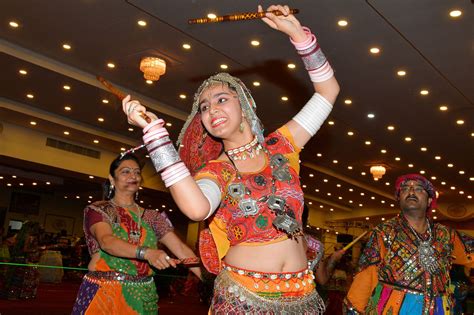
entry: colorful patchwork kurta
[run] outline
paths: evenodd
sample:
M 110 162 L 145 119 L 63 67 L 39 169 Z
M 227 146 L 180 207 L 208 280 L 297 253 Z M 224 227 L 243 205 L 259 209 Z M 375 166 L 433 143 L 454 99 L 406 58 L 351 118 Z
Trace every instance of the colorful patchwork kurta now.
M 449 289 L 449 273 L 452 263 L 474 267 L 474 239 L 455 230 L 437 223 L 430 222 L 432 237 L 432 245 L 437 264 L 437 272 L 430 273 L 424 269 L 419 260 L 418 239 L 412 231 L 402 214 L 375 228 L 360 258 L 359 265 L 360 270 L 356 276 L 347 297 L 346 302 L 353 312 L 364 312 L 370 314 L 449 314 L 452 307 L 451 296 Z M 430 237 L 428 232 L 420 236 L 424 241 Z
M 138 230 L 138 216 L 133 212 L 104 201 L 90 205 L 85 209 L 84 230 L 90 255 L 99 254 L 99 259 L 93 268 L 95 271 L 86 275 L 80 288 L 73 310 L 73 314 L 157 314 L 158 297 L 152 276 L 154 272 L 146 261 L 118 257 L 111 255 L 100 249 L 99 244 L 90 231 L 91 226 L 99 222 L 106 222 L 112 227 L 113 235 L 118 238 L 135 245 L 145 246 L 156 249 L 158 240 L 162 238 L 165 234 L 173 230 L 173 226 L 164 212 L 147 209 L 143 213 L 140 230 L 141 236 L 138 242 L 130 238 L 130 232 Z

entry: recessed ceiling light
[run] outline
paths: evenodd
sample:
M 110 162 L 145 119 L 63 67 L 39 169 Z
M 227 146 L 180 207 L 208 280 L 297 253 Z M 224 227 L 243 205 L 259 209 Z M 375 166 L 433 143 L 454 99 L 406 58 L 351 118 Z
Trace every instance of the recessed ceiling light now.
M 210 19 L 214 19 L 217 18 L 217 15 L 213 13 L 209 13 L 208 15 L 207 13 L 207 17 Z
M 410 168 L 413 168 L 415 166 L 412 164 L 408 164 L 409 169 Z
M 470 177 L 469 179 L 470 181 L 474 181 L 474 177 Z
M 64 85 L 63 88 L 65 90 L 69 90 L 72 88 L 70 86 L 66 85 Z
M 343 185 L 340 184 L 335 185 L 339 188 Z
M 347 166 L 348 169 L 351 170 L 354 168 L 351 166 Z
M 283 97 L 282 95 L 281 100 L 285 101 L 288 101 L 288 97 L 284 96 Z
M 420 90 L 420 94 L 423 95 L 428 95 L 429 93 L 429 91 L 424 89 L 425 90 Z
M 128 127 L 128 131 L 133 132 L 134 130 L 134 129 L 130 127 L 129 129 Z
M 441 160 L 441 156 L 435 156 L 436 161 L 437 160 Z
M 382 148 L 380 152 L 384 154 L 387 153 L 387 150 L 383 149 Z
M 172 123 L 168 122 L 167 121 L 166 126 L 171 127 L 172 125 Z
M 188 97 L 184 94 L 180 94 L 179 97 L 181 99 L 185 99 Z
M 27 71 L 23 69 L 20 69 L 19 72 L 21 75 L 26 75 L 27 73 Z
M 33 121 L 30 121 L 30 125 L 37 125 L 37 122 Z
M 345 98 L 344 103 L 348 105 L 352 104 L 352 100 L 350 99 L 346 99 Z
M 100 117 L 98 119 L 99 122 L 104 122 L 104 118 Z
M 361 203 L 360 202 L 359 207 L 362 207 L 364 205 Z
M 361 192 L 360 195 L 363 196 L 366 194 L 363 192 Z
M 461 125 L 463 125 L 465 123 L 464 120 L 460 119 L 456 121 L 456 124 Z
M 352 136 L 354 135 L 354 132 L 350 131 L 349 132 L 348 130 L 347 135 Z
M 46 185 L 50 185 L 52 183 L 48 181 L 47 180 Z
M 65 44 L 62 45 L 63 49 L 68 50 L 70 50 L 72 48 L 70 44 L 65 43 Z
M 462 11 L 460 10 L 455 9 L 455 10 L 450 11 L 449 15 L 454 18 L 456 18 L 462 15 Z
M 387 125 L 387 130 L 393 131 L 394 129 L 395 131 L 395 127 L 391 125 L 389 125 L 388 127 Z
M 464 170 L 460 170 L 459 173 L 460 174 L 462 175 L 466 173 L 465 172 Z
M 122 152 L 127 150 L 125 149 L 127 148 L 122 147 L 120 149 Z
M 104 100 L 103 98 L 102 103 L 107 104 L 109 103 L 109 100 L 105 99 Z
M 405 137 L 404 141 L 405 140 L 407 142 L 411 142 L 412 140 L 412 138 L 410 137 Z
M 90 175 L 89 176 L 90 179 L 94 179 L 94 176 Z
M 339 26 L 344 27 L 348 25 L 348 22 L 345 20 L 339 20 L 337 23 Z
M 451 186 L 450 189 L 452 190 L 456 190 L 456 187 L 455 186 Z
M 33 182 L 32 185 L 35 186 L 38 184 L 35 182 Z
M 107 67 L 112 69 L 115 68 L 115 64 L 110 62 L 108 64 L 107 62 Z
M 321 153 L 317 153 L 317 157 L 322 157 L 322 154 Z
M 137 23 L 138 25 L 143 27 L 147 25 L 147 22 L 143 20 L 141 20 L 137 21 Z
M 451 168 L 455 166 L 451 163 L 450 163 L 446 165 L 448 166 L 447 167 Z
M 366 175 L 366 172 L 361 172 L 361 175 L 364 176 Z
M 191 49 L 191 45 L 187 43 L 184 43 L 182 46 L 182 48 L 187 50 Z
M 66 106 L 63 108 L 67 111 L 71 111 L 72 108 L 70 106 Z
M 444 105 L 441 105 L 439 108 L 440 111 L 447 111 L 448 110 L 448 106 Z
M 437 216 L 433 216 L 433 219 L 436 220 L 437 218 Z
M 252 46 L 259 46 L 260 44 L 261 43 L 257 40 L 253 40 L 250 42 Z
M 11 21 L 10 20 L 9 25 L 14 28 L 18 28 L 19 27 L 19 23 L 15 21 Z
M 333 121 L 328 121 L 329 126 L 330 125 L 334 125 L 336 123 Z
M 368 220 L 371 218 L 367 217 L 364 219 Z
M 395 157 L 396 162 L 397 161 L 400 161 L 402 159 L 399 157 Z
M 366 115 L 368 116 L 367 117 L 371 119 L 375 117 L 375 114 L 371 113 L 370 113 Z
M 327 183 L 328 181 L 328 179 L 323 179 L 323 182 Z
M 398 72 L 397 70 L 397 75 L 402 77 L 403 76 L 407 75 L 406 74 L 406 71 L 404 70 L 399 70 Z
M 34 95 L 32 94 L 27 94 L 26 97 L 30 99 L 33 99 L 34 97 Z
M 425 174 L 425 171 L 424 170 L 420 170 L 419 174 L 420 173 L 421 174 Z
M 96 139 L 92 141 L 95 143 L 96 144 L 100 143 L 99 142 L 99 140 Z
M 260 82 L 256 81 L 255 80 L 252 84 L 257 87 L 260 86 Z
M 471 135 L 471 137 L 474 137 L 474 132 L 472 132 Z
M 228 69 L 228 65 L 224 64 L 221 64 L 220 67 L 222 69 Z
M 421 147 L 420 150 L 424 152 L 428 151 L 427 150 L 427 148 L 425 147 Z
M 380 52 L 380 48 L 376 47 L 372 47 L 371 49 L 370 47 L 370 53 L 375 54 L 381 53 Z
M 390 186 L 390 182 L 385 182 L 386 187 L 387 186 Z
M 446 185 L 446 182 L 442 181 L 441 183 L 442 185 Z
M 365 141 L 365 145 L 371 145 L 371 141 Z
M 70 135 L 70 132 L 68 131 L 64 131 L 63 134 L 66 135 Z
M 292 63 L 290 63 L 286 66 L 291 69 L 295 69 L 296 67 L 296 65 Z
M 310 177 L 314 177 L 314 174 L 310 173 L 309 176 Z
M 470 195 L 467 196 L 468 199 L 472 199 L 472 196 Z
M 433 180 L 436 180 L 438 178 L 435 176 L 431 176 L 432 181 Z
M 464 194 L 464 191 L 459 191 L 459 194 L 462 194 L 460 195 Z
M 333 160 L 333 163 L 336 164 L 338 163 L 338 160 Z
M 353 192 L 353 188 L 349 188 L 348 190 L 349 192 Z

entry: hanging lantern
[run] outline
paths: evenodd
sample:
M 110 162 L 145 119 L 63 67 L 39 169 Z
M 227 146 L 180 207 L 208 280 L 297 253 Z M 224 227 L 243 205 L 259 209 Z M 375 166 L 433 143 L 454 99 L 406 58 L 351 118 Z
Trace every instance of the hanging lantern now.
M 376 181 L 382 178 L 382 177 L 386 172 L 386 171 L 385 167 L 380 165 L 375 165 L 377 166 L 373 166 L 370 168 L 370 172 L 373 176 L 374 180 Z
M 140 65 L 140 70 L 144 73 L 144 77 L 146 80 L 157 81 L 161 75 L 165 74 L 166 70 L 166 64 L 164 60 L 157 57 L 146 57 L 141 60 Z

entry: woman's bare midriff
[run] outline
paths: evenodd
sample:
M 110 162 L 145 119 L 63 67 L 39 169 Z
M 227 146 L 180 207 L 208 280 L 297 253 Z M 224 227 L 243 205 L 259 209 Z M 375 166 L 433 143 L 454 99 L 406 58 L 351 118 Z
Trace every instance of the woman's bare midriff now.
M 88 270 L 91 271 L 96 271 L 95 266 L 99 259 L 100 259 L 99 252 L 95 252 L 91 257 L 91 259 L 88 265 Z
M 237 245 L 230 248 L 224 260 L 227 264 L 244 269 L 265 272 L 291 272 L 300 271 L 307 268 L 307 261 L 305 249 L 305 245 L 301 236 L 294 239 L 287 239 L 283 241 L 259 246 L 253 246 Z

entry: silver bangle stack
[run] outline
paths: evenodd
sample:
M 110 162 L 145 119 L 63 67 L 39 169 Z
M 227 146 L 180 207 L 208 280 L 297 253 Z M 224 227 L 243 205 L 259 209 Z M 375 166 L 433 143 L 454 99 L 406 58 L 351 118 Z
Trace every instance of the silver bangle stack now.
M 166 143 L 156 146 L 150 150 L 149 148 L 149 154 L 153 164 L 157 172 L 161 172 L 168 167 L 181 161 L 180 157 L 178 153 L 171 140 L 170 141 L 168 137 L 169 142 L 164 142 Z M 151 147 L 154 143 L 153 142 L 149 145 L 146 145 Z
M 136 259 L 141 260 L 145 260 L 145 254 L 148 249 L 148 247 L 146 246 L 138 246 L 135 253 Z

